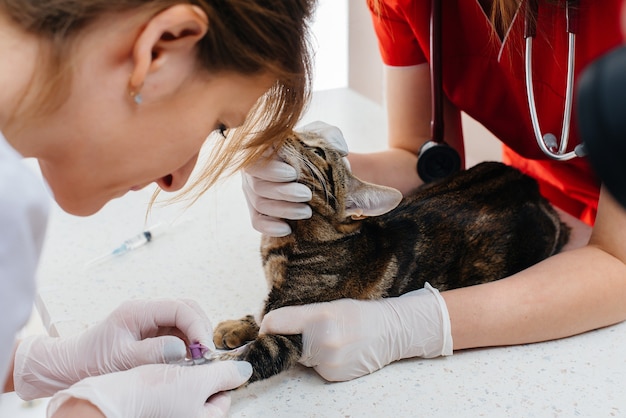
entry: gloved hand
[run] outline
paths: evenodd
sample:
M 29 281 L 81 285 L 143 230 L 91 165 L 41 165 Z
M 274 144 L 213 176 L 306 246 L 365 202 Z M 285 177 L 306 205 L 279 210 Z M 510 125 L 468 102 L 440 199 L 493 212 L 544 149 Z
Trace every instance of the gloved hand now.
M 308 218 L 312 216 L 311 208 L 305 202 L 311 201 L 312 195 L 311 190 L 305 185 L 296 183 L 298 173 L 292 166 L 280 160 L 274 153 L 269 161 L 266 159 L 258 161 L 250 167 L 245 168 L 242 173 L 242 186 L 247 201 L 253 227 L 257 230 L 267 235 L 276 237 L 285 236 L 291 233 L 291 229 L 283 219 L 295 220 Z M 315 132 L 323 137 L 338 149 L 348 152 L 346 143 L 340 130 L 336 127 L 317 121 L 303 126 L 300 131 Z
M 452 339 L 449 316 L 445 302 L 437 290 L 427 283 L 425 287 L 398 297 L 367 301 L 346 299 L 323 303 L 282 308 L 269 312 L 262 321 L 260 333 L 279 334 L 303 334 L 303 351 L 300 363 L 313 368 L 325 379 L 331 381 L 343 381 L 353 379 L 375 371 L 390 363 L 404 358 L 417 357 L 429 358 L 452 354 Z
M 182 337 L 189 343 L 198 342 L 213 350 L 211 322 L 195 301 L 165 299 L 160 300 L 125 302 L 100 323 L 75 336 L 64 338 L 54 338 L 46 336 L 34 336 L 26 339 L 20 343 L 15 355 L 14 374 L 15 391 L 22 399 L 27 400 L 49 396 L 87 377 L 129 369 L 143 364 L 172 362 L 184 359 L 187 354 L 187 347 Z
M 176 365 L 146 365 L 125 371 L 87 378 L 58 393 L 50 400 L 47 412 L 50 417 L 70 398 L 84 399 L 96 406 L 108 418 L 145 417 L 159 418 L 172 417 L 225 417 L 230 407 L 230 396 L 222 391 L 236 388 L 246 382 L 252 374 L 252 368 L 248 362 L 224 361 L 215 361 L 209 364 L 187 367 Z

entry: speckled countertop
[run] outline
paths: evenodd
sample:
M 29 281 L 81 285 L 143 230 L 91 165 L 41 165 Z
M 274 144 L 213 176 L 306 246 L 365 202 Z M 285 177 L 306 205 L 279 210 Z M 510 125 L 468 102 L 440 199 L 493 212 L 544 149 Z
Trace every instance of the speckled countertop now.
M 626 416 L 626 397 L 622 388 L 626 380 L 626 324 L 619 325 L 562 340 L 530 345 L 463 351 L 450 357 L 429 360 L 413 359 L 394 363 L 375 373 L 350 382 L 327 383 L 311 370 L 300 367 L 232 393 L 232 417 L 579 417 L 601 417 Z M 133 298 L 184 297 L 197 299 L 214 323 L 259 311 L 267 290 L 258 250 L 260 235 L 251 228 L 238 175 L 218 185 L 187 210 L 180 204 L 154 207 L 147 217 L 148 226 L 160 221 L 183 220 L 180 224 L 149 244 L 129 254 L 92 267 L 85 267 L 89 261 L 111 250 L 143 228 L 151 189 L 133 193 L 109 203 L 100 213 L 88 218 L 71 217 L 57 209 L 53 210 L 39 274 L 40 291 L 36 305 L 50 334 L 69 335 L 104 317 L 122 301 Z M 352 151 L 367 151 L 384 147 L 385 121 L 379 106 L 346 89 L 316 92 L 305 122 L 320 119 L 341 127 Z

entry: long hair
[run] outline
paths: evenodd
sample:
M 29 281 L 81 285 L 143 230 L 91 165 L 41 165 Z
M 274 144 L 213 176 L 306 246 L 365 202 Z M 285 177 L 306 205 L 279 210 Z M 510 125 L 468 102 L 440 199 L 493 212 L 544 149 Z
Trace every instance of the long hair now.
M 199 178 L 191 183 L 183 193 L 200 188 L 198 195 L 210 188 L 225 172 L 233 172 L 249 164 L 270 147 L 280 143 L 295 126 L 309 100 L 311 84 L 311 56 L 308 33 L 309 23 L 316 0 L 59 0 L 0 0 L 0 8 L 22 29 L 39 37 L 42 45 L 39 68 L 43 69 L 36 80 L 32 80 L 31 91 L 36 88 L 38 100 L 34 108 L 28 110 L 30 116 L 42 115 L 60 106 L 67 97 L 72 73 L 72 46 L 80 37 L 81 32 L 102 15 L 142 9 L 149 17 L 175 4 L 184 3 L 196 5 L 206 13 L 212 27 L 197 46 L 198 61 L 202 69 L 212 73 L 227 71 L 245 75 L 271 74 L 276 81 L 251 110 L 245 123 L 224 141 L 215 142 L 206 165 Z

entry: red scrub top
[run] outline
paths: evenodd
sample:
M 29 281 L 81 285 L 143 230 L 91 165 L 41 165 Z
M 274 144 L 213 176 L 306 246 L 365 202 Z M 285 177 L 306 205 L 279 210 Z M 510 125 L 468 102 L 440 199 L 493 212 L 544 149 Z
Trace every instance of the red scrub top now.
M 504 143 L 503 161 L 538 179 L 542 192 L 552 203 L 591 225 L 595 219 L 600 183 L 585 158 L 577 158 L 563 163 L 547 158 L 538 147 L 534 136 L 529 113 L 524 76 L 524 24 L 523 11 L 519 11 L 502 43 L 477 0 L 442 0 L 443 28 L 443 45 L 442 58 L 444 91 L 452 103 L 482 124 Z M 564 107 L 568 48 L 564 7 L 540 2 L 537 24 L 537 36 L 533 42 L 533 72 L 535 97 L 540 126 L 544 134 L 550 132 L 560 138 Z M 431 0 L 385 0 L 379 14 L 371 13 L 384 63 L 391 66 L 411 66 L 429 61 L 429 25 Z M 576 40 L 575 80 L 583 69 L 593 60 L 623 42 L 619 22 L 622 0 L 581 0 L 579 8 L 579 31 Z M 572 150 L 579 142 L 574 103 L 568 151 Z

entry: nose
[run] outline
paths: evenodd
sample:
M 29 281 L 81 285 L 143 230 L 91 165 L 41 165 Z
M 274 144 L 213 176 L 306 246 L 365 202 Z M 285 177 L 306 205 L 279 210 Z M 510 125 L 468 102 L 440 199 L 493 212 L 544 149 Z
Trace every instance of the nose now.
M 175 171 L 161 178 L 156 181 L 157 185 L 164 191 L 168 192 L 172 192 L 180 190 L 184 186 L 188 180 L 196 164 L 198 158 L 198 154 L 196 154 L 186 163 L 181 167 Z

